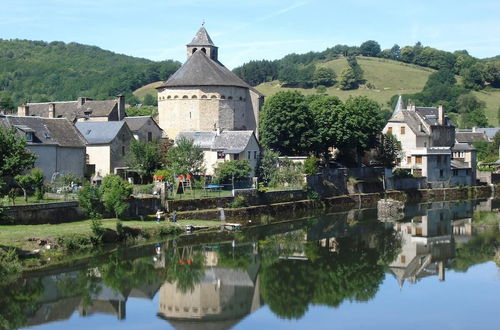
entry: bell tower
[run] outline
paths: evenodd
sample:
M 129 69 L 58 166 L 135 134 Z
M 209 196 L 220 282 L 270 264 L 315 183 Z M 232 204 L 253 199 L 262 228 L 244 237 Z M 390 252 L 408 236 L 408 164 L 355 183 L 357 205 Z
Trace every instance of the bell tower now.
M 187 47 L 187 59 L 195 53 L 195 52 L 200 51 L 204 52 L 209 58 L 215 61 L 218 61 L 218 47 L 216 47 L 204 27 L 203 23 L 202 26 L 198 31 L 193 39 L 190 43 L 186 45 Z

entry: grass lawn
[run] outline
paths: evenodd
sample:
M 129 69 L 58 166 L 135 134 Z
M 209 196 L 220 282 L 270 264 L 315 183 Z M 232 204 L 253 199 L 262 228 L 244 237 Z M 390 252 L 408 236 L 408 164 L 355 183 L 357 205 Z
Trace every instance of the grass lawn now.
M 76 222 L 57 224 L 27 225 L 0 225 L 0 246 L 4 246 L 15 247 L 25 249 L 37 249 L 36 242 L 28 241 L 29 238 L 46 239 L 53 241 L 60 237 L 75 234 L 91 234 L 91 220 L 85 220 Z M 159 224 L 154 221 L 122 220 L 124 226 L 133 228 L 144 229 L 161 226 L 168 226 L 172 225 L 179 226 L 191 225 L 217 227 L 221 224 L 217 221 L 199 220 L 180 220 L 175 223 L 171 223 L 163 221 Z M 114 218 L 110 219 L 104 219 L 100 220 L 105 228 L 116 229 L 117 220 Z
M 28 200 L 26 203 L 23 196 L 17 196 L 15 200 L 15 204 L 16 206 L 21 205 L 42 204 L 47 203 L 53 203 L 69 201 L 75 201 L 78 199 L 73 195 L 68 195 L 67 199 L 47 198 L 47 197 L 41 200 L 37 200 L 34 196 L 28 196 Z M 12 206 L 12 200 L 6 197 L 3 200 L 5 206 Z
M 485 113 L 487 118 L 490 125 L 495 127 L 500 126 L 500 118 L 498 118 L 498 110 L 500 107 L 500 89 L 490 89 L 492 90 L 477 91 L 471 92 L 475 95 L 481 100 L 485 102 L 486 106 Z
M 156 98 L 157 96 L 157 92 L 156 87 L 160 86 L 163 82 L 161 81 L 157 81 L 159 82 L 154 82 L 141 87 L 133 92 L 133 95 L 140 99 L 141 100 L 148 94 L 150 94 Z

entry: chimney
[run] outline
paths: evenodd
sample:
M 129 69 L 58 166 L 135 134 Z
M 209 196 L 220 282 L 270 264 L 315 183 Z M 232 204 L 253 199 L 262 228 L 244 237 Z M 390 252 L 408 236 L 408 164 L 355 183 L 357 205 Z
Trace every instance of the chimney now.
M 84 97 L 78 97 L 77 102 L 77 104 L 78 108 L 82 107 L 85 103 L 86 102 L 86 98 Z
M 117 94 L 117 100 L 116 98 L 118 109 L 118 119 L 119 121 L 125 118 L 125 98 L 123 95 L 119 94 L 118 96 Z
M 416 110 L 416 107 L 414 103 L 411 103 L 409 107 L 409 110 L 414 111 Z
M 438 110 L 438 123 L 439 125 L 443 125 L 445 124 L 444 121 L 444 110 L 442 105 L 439 105 Z
M 29 106 L 27 104 L 23 104 L 19 106 L 18 107 L 18 116 L 29 116 Z
M 55 105 L 54 103 L 50 103 L 49 105 L 49 109 L 48 118 L 55 118 Z

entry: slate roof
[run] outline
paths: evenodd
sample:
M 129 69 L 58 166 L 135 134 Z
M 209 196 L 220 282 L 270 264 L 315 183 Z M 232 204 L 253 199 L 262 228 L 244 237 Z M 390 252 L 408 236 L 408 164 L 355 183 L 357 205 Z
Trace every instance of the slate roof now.
M 76 122 L 75 125 L 76 127 L 89 144 L 106 144 L 111 142 L 116 136 L 120 131 L 124 125 L 128 125 L 123 121 L 93 122 L 89 121 L 87 122 Z
M 389 120 L 389 122 L 405 122 L 410 128 L 417 136 L 426 136 L 430 135 L 430 126 L 434 126 L 439 125 L 438 120 L 438 108 L 434 107 L 415 107 L 415 110 L 407 109 L 403 109 L 399 108 L 399 101 L 392 116 Z M 445 126 L 453 126 L 449 120 L 445 115 Z
M 490 128 L 475 128 L 475 132 L 481 132 L 485 134 L 490 141 L 492 141 L 495 135 L 499 130 L 500 132 L 500 127 L 492 127 Z
M 193 39 L 187 46 L 214 46 L 214 44 L 205 28 L 202 26 L 198 31 Z
M 455 143 L 453 147 L 452 148 L 452 152 L 461 151 L 468 151 L 477 150 L 469 144 L 467 143 Z
M 454 159 L 452 159 L 450 164 L 452 169 L 470 169 L 471 167 L 469 163 Z
M 196 51 L 164 84 L 157 88 L 169 87 L 202 86 L 234 86 L 246 88 L 251 88 L 249 85 L 232 72 L 222 65 L 222 64 L 211 59 L 202 51 Z
M 159 127 L 155 120 L 150 116 L 133 116 L 131 117 L 125 117 L 124 120 L 127 124 L 129 127 L 131 131 L 136 132 L 134 131 L 139 131 L 143 126 L 147 124 L 150 119 L 155 125 Z
M 194 144 L 204 149 L 225 151 L 227 153 L 240 153 L 245 150 L 253 135 L 253 131 L 249 130 L 245 131 L 223 131 L 219 134 L 214 131 L 207 132 L 189 131 L 180 132 L 175 139 L 177 140 L 182 137 L 190 139 L 194 141 Z
M 459 131 L 455 133 L 455 138 L 458 143 L 465 143 L 484 142 L 488 142 L 488 139 L 485 133 L 479 132 L 469 132 Z
M 29 117 L 21 116 L 0 116 L 1 125 L 6 128 L 15 127 L 20 135 L 23 135 L 30 131 L 34 136 L 32 142 L 27 142 L 28 145 L 55 145 L 63 147 L 85 147 L 86 141 L 70 121 L 64 118 L 46 118 L 30 116 Z
M 54 117 L 63 117 L 73 122 L 78 118 L 82 118 L 85 117 L 85 112 L 90 111 L 89 117 L 107 117 L 118 105 L 117 100 L 94 100 L 86 98 L 82 106 L 79 101 L 61 101 L 55 102 L 33 103 L 26 103 L 29 107 L 29 115 L 44 117 L 49 117 L 49 105 L 54 103 L 55 109 Z

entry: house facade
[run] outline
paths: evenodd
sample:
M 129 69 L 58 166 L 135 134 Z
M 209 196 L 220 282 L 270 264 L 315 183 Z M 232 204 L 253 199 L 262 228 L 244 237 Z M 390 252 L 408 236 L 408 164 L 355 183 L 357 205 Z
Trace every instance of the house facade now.
M 86 140 L 86 150 L 87 164 L 95 167 L 93 172 L 103 176 L 110 174 L 116 174 L 121 170 L 126 170 L 126 156 L 130 148 L 130 144 L 134 137 L 126 122 L 122 121 L 98 122 L 90 122 L 77 122 L 75 126 Z
M 145 142 L 149 142 L 161 139 L 163 136 L 163 132 L 159 125 L 155 122 L 151 116 L 135 116 L 131 117 L 126 117 L 123 119 L 129 127 L 135 139 L 139 141 Z
M 464 152 L 459 145 L 453 153 L 453 148 L 455 144 L 455 127 L 445 115 L 443 107 L 418 107 L 414 105 L 404 108 L 400 99 L 394 112 L 383 130 L 384 134 L 390 133 L 401 142 L 403 156 L 398 161 L 397 167 L 405 169 L 416 177 L 425 177 L 429 187 L 448 187 L 463 184 L 475 184 L 475 153 L 469 152 L 467 158 L 458 152 Z
M 187 62 L 163 84 L 158 87 L 158 97 L 159 125 L 170 139 L 176 137 L 180 132 L 191 131 L 241 130 L 250 130 L 258 134 L 259 111 L 263 104 L 264 99 L 263 95 L 250 86 L 221 64 L 218 60 L 218 48 L 214 44 L 204 27 L 201 27 L 194 38 L 187 46 Z
M 26 147 L 36 155 L 36 160 L 34 166 L 43 170 L 46 182 L 50 182 L 58 175 L 72 174 L 78 177 L 83 177 L 85 168 L 85 140 L 71 122 L 64 118 L 50 118 L 14 116 L 0 116 L 0 124 L 5 128 L 15 127 L 17 134 L 26 138 L 27 142 Z
M 216 167 L 221 163 L 232 160 L 247 160 L 252 170 L 250 175 L 254 176 L 258 161 L 260 157 L 260 147 L 253 131 L 214 131 L 208 132 L 190 131 L 188 132 L 181 132 L 177 135 L 176 140 L 180 138 L 185 138 L 193 140 L 194 144 L 202 149 L 204 154 L 204 165 L 206 170 L 205 175 L 214 175 Z
M 90 98 L 80 97 L 75 101 L 65 101 L 34 103 L 27 103 L 18 107 L 18 116 L 36 116 L 48 118 L 65 118 L 72 122 L 83 121 L 117 121 L 122 120 L 125 116 L 125 101 L 124 96 L 120 95 L 116 99 L 108 100 L 94 100 Z

